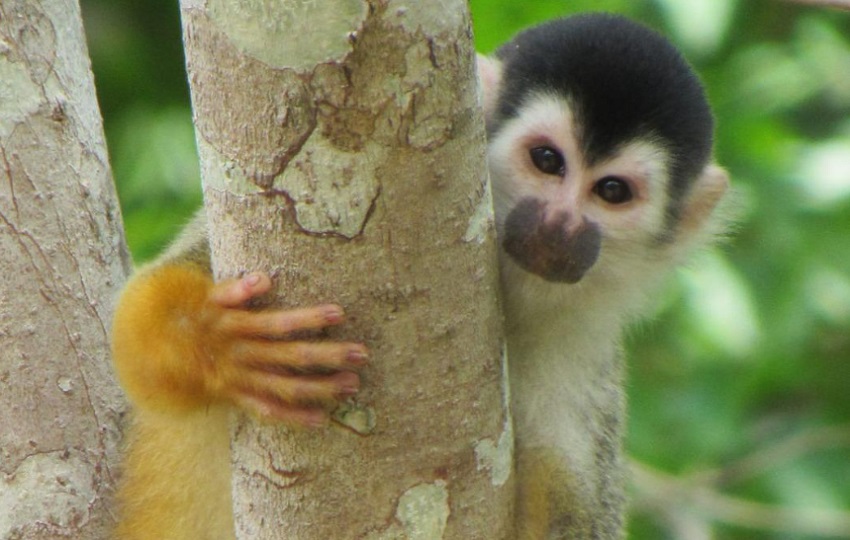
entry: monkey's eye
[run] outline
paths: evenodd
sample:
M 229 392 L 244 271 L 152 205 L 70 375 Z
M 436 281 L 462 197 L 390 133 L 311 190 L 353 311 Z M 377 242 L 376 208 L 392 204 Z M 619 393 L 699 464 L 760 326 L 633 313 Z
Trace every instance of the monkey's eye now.
M 530 156 L 536 168 L 545 174 L 562 176 L 565 172 L 565 161 L 561 153 L 551 147 L 545 146 L 541 146 L 530 149 Z
M 624 180 L 620 178 L 612 176 L 608 176 L 601 179 L 594 184 L 593 192 L 603 200 L 611 204 L 623 204 L 633 199 L 633 193 L 628 183 Z

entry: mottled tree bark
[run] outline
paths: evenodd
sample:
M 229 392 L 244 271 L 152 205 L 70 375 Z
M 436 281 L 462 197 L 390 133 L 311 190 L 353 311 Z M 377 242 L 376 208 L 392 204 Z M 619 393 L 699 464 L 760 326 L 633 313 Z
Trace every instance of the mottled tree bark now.
M 119 420 L 125 405 L 108 363 L 107 325 L 111 319 L 112 300 L 130 269 L 122 232 L 120 213 L 110 174 L 77 0 L 3 0 L 0 4 L 0 273 L 0 518 L 0 539 L 106 538 L 114 520 L 109 507 L 118 462 Z
M 238 418 L 232 429 L 234 496 L 237 536 L 246 539 L 367 539 L 509 538 L 512 518 L 511 431 L 505 390 L 494 234 L 469 18 L 465 1 L 338 0 L 333 2 L 256 0 L 245 4 L 220 0 L 182 0 L 182 8 L 189 74 L 210 227 L 214 270 L 218 278 L 264 269 L 277 277 L 280 305 L 292 306 L 335 301 L 346 307 L 349 323 L 327 337 L 366 341 L 372 352 L 361 394 L 337 411 L 331 429 L 299 433 Z

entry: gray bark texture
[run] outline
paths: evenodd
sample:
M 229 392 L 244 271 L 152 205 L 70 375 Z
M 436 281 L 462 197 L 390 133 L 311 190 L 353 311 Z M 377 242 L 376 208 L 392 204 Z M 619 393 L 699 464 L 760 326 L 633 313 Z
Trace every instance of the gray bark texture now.
M 257 270 L 270 271 L 279 286 L 278 305 L 297 306 L 336 301 L 346 309 L 349 322 L 322 338 L 364 341 L 372 354 L 360 395 L 336 411 L 331 429 L 299 432 L 236 418 L 232 431 L 234 498 L 237 537 L 244 539 L 495 539 L 511 537 L 513 482 L 511 477 L 512 437 L 506 396 L 494 232 L 468 8 L 465 1 L 340 0 L 332 2 L 293 0 L 230 2 L 223 0 L 182 0 L 184 35 L 216 278 Z
M 113 299 L 129 271 L 129 257 L 124 242 L 119 208 L 111 178 L 77 0 L 3 0 L 0 4 L 0 273 L 0 434 L 0 539 L 106 538 L 115 520 L 109 509 L 118 462 L 119 424 L 125 404 L 109 367 L 108 331 Z

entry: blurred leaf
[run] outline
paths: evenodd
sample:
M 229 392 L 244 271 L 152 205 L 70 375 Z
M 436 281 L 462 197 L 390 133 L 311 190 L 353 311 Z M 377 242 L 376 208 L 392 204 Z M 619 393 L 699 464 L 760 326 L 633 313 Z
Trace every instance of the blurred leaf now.
M 742 276 L 717 252 L 702 254 L 696 263 L 682 272 L 686 290 L 685 299 L 688 305 L 688 315 L 691 320 L 693 337 L 702 337 L 706 346 L 730 358 L 744 359 L 750 356 L 762 338 L 760 327 L 755 307 L 748 288 Z
M 823 208 L 840 204 L 847 201 L 850 196 L 850 138 L 846 138 L 806 145 L 800 150 L 800 157 L 797 164 L 797 170 L 793 173 L 796 177 L 801 193 L 805 198 L 806 203 L 815 208 Z
M 730 27 L 737 0 L 658 0 L 672 33 L 685 51 L 697 56 L 708 56 L 715 52 L 721 45 Z

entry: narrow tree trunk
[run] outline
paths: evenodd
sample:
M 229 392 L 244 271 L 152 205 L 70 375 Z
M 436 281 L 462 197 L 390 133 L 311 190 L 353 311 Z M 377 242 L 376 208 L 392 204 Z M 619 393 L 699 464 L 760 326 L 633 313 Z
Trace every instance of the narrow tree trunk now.
M 373 356 L 360 396 L 337 411 L 332 429 L 316 432 L 295 432 L 238 418 L 233 429 L 235 511 L 238 537 L 246 539 L 432 539 L 509 538 L 512 517 L 511 432 L 505 395 L 494 237 L 486 175 L 484 132 L 477 97 L 469 17 L 465 1 L 339 0 L 335 1 L 257 0 L 248 4 L 216 0 L 182 0 L 183 22 L 215 272 L 219 278 L 258 268 L 275 273 L 281 304 L 291 306 L 336 301 L 347 309 L 349 323 L 329 338 L 364 340 Z
M 0 539 L 106 538 L 114 520 L 108 508 L 116 473 L 119 422 L 124 403 L 108 364 L 107 328 L 113 299 L 129 270 L 129 259 L 122 235 L 120 214 L 110 174 L 77 0 L 2 0 L 0 7 L 0 254 L 0 490 Z

